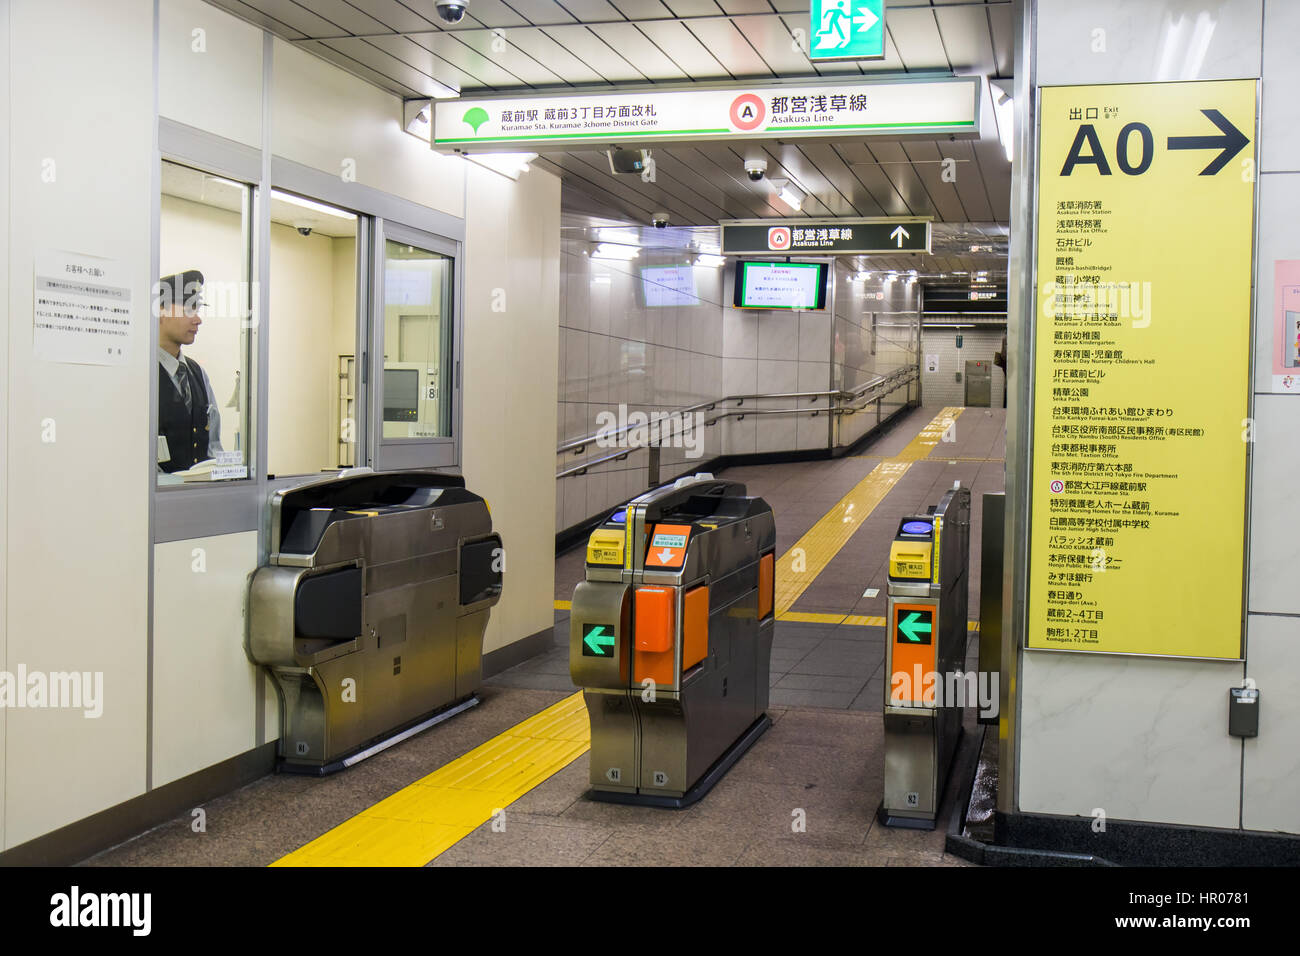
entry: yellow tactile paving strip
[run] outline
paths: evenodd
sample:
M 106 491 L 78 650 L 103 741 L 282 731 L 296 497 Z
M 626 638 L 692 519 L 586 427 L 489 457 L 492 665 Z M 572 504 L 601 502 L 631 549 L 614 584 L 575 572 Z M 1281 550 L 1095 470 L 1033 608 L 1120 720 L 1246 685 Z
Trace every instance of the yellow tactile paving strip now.
M 423 866 L 509 805 L 587 751 L 590 744 L 590 727 L 581 691 L 549 707 L 348 820 L 271 865 L 276 866 Z
M 926 458 L 941 441 L 943 434 L 963 411 L 962 407 L 946 407 L 939 412 L 898 455 L 882 461 L 804 534 L 776 563 L 775 606 L 778 619 L 792 619 L 784 616 L 909 469 L 913 462 Z

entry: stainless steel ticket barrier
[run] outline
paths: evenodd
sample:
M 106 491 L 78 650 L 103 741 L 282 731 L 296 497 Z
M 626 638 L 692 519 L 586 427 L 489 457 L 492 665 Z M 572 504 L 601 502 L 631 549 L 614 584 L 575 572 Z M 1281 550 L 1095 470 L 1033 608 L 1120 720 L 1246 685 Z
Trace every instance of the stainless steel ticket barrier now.
M 891 677 L 884 691 L 884 798 L 877 816 L 885 825 L 933 830 L 949 769 L 961 731 L 961 709 L 957 676 L 963 667 L 967 642 L 970 491 L 957 483 L 928 514 L 903 518 L 891 546 L 889 562 L 885 672 Z
M 491 607 L 500 599 L 504 567 L 501 539 L 493 531 L 486 501 L 466 489 L 461 476 L 431 472 L 378 472 L 356 468 L 339 475 L 275 491 L 269 506 L 269 563 L 251 575 L 246 652 L 253 662 L 269 667 L 280 697 L 282 734 L 278 750 L 282 769 L 323 775 L 348 766 L 474 704 L 481 677 L 482 641 Z
M 745 485 L 698 474 L 645 493 L 614 513 L 591 534 L 587 547 L 585 580 L 577 585 L 572 602 L 570 632 L 570 674 L 575 685 L 582 687 L 591 725 L 591 798 L 682 809 L 702 797 L 772 723 L 766 714 L 774 620 L 773 608 L 775 531 L 772 510 L 763 499 L 746 496 Z

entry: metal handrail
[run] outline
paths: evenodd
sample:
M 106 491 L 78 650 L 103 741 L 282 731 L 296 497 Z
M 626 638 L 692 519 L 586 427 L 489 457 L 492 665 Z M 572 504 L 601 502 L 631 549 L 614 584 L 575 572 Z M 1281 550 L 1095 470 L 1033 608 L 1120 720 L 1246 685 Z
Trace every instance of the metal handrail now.
M 831 397 L 856 401 L 869 390 L 898 378 L 901 372 L 909 383 L 915 376 L 915 369 L 909 366 L 881 376 L 852 390 L 833 390 L 729 395 L 671 411 L 666 417 L 680 417 L 690 415 L 698 411 L 711 411 L 721 404 L 734 401 L 742 403 L 749 400 L 795 399 L 806 398 L 814 399 Z M 636 428 L 647 427 L 641 424 L 630 425 L 611 431 L 601 430 L 578 439 L 573 439 L 559 445 L 556 454 L 561 455 L 571 451 L 576 455 L 581 454 L 588 445 L 602 438 L 616 438 Z M 806 411 L 805 409 L 778 410 L 784 413 Z M 745 414 L 759 414 L 758 409 Z M 895 387 L 905 383 L 900 381 Z M 718 418 L 731 416 L 724 414 Z
M 709 427 L 726 418 L 735 417 L 742 421 L 746 415 L 809 414 L 814 417 L 824 411 L 830 414 L 852 414 L 893 391 L 919 378 L 918 369 L 909 365 L 850 390 L 832 390 L 816 392 L 776 393 L 729 396 L 673 411 L 672 415 L 685 416 L 697 411 L 710 410 L 725 402 L 784 398 L 829 397 L 846 398 L 850 401 L 824 408 L 729 409 L 705 421 L 704 426 Z M 589 468 L 610 461 L 626 459 L 630 453 L 639 449 L 654 447 L 648 444 L 625 449 L 564 469 L 556 474 L 557 479 L 586 473 Z M 570 441 L 557 448 L 557 455 L 572 450 L 579 455 L 585 446 L 598 438 L 615 437 L 635 428 L 646 428 L 645 423 L 608 432 L 603 430 L 583 439 Z M 685 425 L 674 434 L 680 435 L 695 430 L 694 421 L 685 421 Z

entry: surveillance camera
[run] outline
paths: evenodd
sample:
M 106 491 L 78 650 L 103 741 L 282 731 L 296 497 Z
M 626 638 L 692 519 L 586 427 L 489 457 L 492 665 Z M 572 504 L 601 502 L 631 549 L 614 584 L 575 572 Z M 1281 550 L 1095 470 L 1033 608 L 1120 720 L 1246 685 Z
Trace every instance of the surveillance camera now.
M 660 229 L 665 228 L 668 224 L 670 217 L 668 212 L 660 211 L 652 214 L 651 221 L 654 227 Z
M 436 9 L 441 19 L 445 22 L 451 24 L 459 23 L 465 15 L 469 0 L 436 0 Z
M 301 221 L 303 222 L 295 222 L 294 227 L 298 233 L 300 235 L 305 237 L 310 236 L 313 230 L 313 225 L 309 222 Z
M 758 182 L 763 179 L 767 168 L 767 160 L 757 159 L 745 161 L 744 166 L 745 171 L 749 179 L 754 182 Z

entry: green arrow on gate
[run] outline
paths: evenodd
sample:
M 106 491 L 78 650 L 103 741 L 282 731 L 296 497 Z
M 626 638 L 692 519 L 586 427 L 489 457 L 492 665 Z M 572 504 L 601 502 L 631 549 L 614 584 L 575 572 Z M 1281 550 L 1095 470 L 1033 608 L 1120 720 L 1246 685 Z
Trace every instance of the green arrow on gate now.
M 898 630 L 909 642 L 921 643 L 920 633 L 928 634 L 933 630 L 930 622 L 921 620 L 921 612 L 913 611 L 898 623 Z
M 596 625 L 589 634 L 584 635 L 584 642 L 591 650 L 593 656 L 612 656 L 612 649 L 615 643 L 614 635 L 604 633 L 604 625 Z M 609 651 L 605 652 L 607 647 Z

